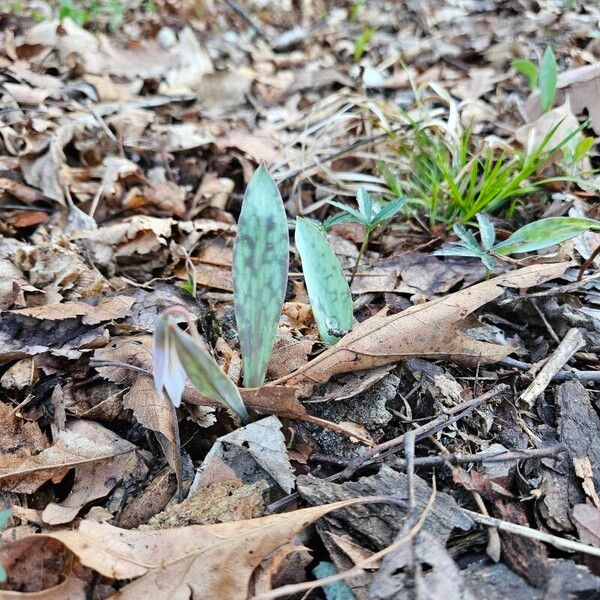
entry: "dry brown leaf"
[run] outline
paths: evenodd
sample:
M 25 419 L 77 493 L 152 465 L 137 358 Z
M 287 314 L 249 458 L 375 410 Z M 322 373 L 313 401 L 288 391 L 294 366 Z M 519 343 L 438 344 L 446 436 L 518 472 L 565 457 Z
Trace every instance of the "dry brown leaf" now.
M 46 304 L 41 306 L 10 311 L 11 313 L 30 317 L 42 320 L 61 320 L 81 317 L 84 324 L 91 325 L 127 317 L 136 298 L 125 296 L 104 297 L 95 305 L 80 301 Z
M 155 432 L 167 459 L 171 467 L 177 471 L 179 462 L 179 454 L 176 433 L 174 429 L 173 414 L 173 409 L 170 401 L 165 394 L 160 394 L 156 391 L 152 377 L 140 374 L 123 367 L 104 366 L 96 369 L 104 377 L 115 383 L 124 384 L 131 384 L 131 388 L 123 398 L 124 407 L 132 410 L 135 418 L 141 425 Z M 152 335 L 143 335 L 119 339 L 104 348 L 98 349 L 95 353 L 95 358 L 102 361 L 115 361 L 146 369 L 150 374 L 153 368 L 152 353 Z
M 83 506 L 95 500 L 107 496 L 110 492 L 120 481 L 134 470 L 138 464 L 139 460 L 135 452 L 127 451 L 116 455 L 109 459 L 82 465 L 77 468 L 73 487 L 67 498 L 59 503 L 50 502 L 42 512 L 42 519 L 46 524 L 55 525 L 67 523 L 75 518 Z
M 552 128 L 556 126 L 557 128 L 548 142 L 547 149 L 559 144 L 564 140 L 579 126 L 579 122 L 573 113 L 572 109 L 568 101 L 563 104 L 545 113 L 534 120 L 520 127 L 515 133 L 515 137 L 524 148 L 533 148 L 537 147 Z M 577 135 L 574 139 L 577 144 Z M 582 138 L 581 133 L 578 138 Z
M 56 586 L 41 591 L 33 592 L 23 592 L 3 590 L 0 591 L 0 600 L 82 600 L 85 596 L 86 584 L 83 580 L 69 576 L 63 582 Z
M 295 479 L 286 449 L 285 440 L 281 431 L 282 423 L 276 416 L 270 416 L 247 425 L 219 438 L 213 446 L 198 469 L 197 474 L 192 485 L 192 490 L 196 490 L 205 485 L 206 479 L 205 474 L 211 471 L 211 466 L 213 462 L 223 463 L 228 466 L 235 475 L 245 483 L 251 483 L 243 478 L 251 473 L 250 478 L 255 481 L 255 476 L 266 473 L 286 492 L 290 493 L 294 485 Z
M 264 559 L 317 519 L 333 510 L 353 504 L 357 500 L 346 500 L 338 502 L 255 519 L 210 525 L 199 525 L 155 531 L 141 531 L 120 529 L 109 524 L 84 519 L 77 530 L 62 530 L 25 537 L 16 544 L 26 545 L 35 540 L 49 538 L 61 542 L 78 557 L 82 564 L 109 578 L 122 579 L 137 579 L 120 590 L 119 595 L 120 600 L 137 600 L 144 597 L 168 597 L 182 599 L 196 597 L 205 600 L 245 600 L 248 596 L 250 578 L 253 572 Z
M 527 288 L 559 276 L 565 271 L 569 263 L 533 265 L 502 275 L 447 296 L 414 306 L 400 313 L 388 316 L 380 313 L 363 322 L 336 344 L 292 374 L 277 381 L 292 385 L 301 385 L 304 393 L 316 383 L 324 383 L 336 374 L 372 368 L 415 356 L 451 359 L 463 363 L 494 363 L 514 351 L 512 347 L 478 341 L 461 334 L 458 328 L 461 321 L 475 310 L 501 295 L 506 287 Z
M 66 121 L 56 129 L 49 139 L 47 151 L 35 158 L 23 158 L 21 167 L 25 181 L 30 185 L 41 190 L 46 197 L 64 205 L 64 186 L 70 181 L 70 170 L 66 163 L 66 159 L 63 149 L 71 140 L 75 129 L 73 122 Z
M 0 490 L 22 493 L 33 493 L 46 481 L 50 479 L 54 482 L 59 482 L 71 468 L 85 467 L 100 461 L 113 460 L 117 457 L 135 451 L 136 447 L 109 430 L 91 421 L 79 420 L 68 423 L 66 429 L 57 433 L 53 445 L 34 456 L 16 457 L 11 454 L 0 454 Z

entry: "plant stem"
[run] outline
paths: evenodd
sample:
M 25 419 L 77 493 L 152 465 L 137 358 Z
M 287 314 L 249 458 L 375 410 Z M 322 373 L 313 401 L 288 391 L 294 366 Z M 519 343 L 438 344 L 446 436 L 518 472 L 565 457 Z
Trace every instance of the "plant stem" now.
M 362 244 L 360 250 L 353 268 L 349 282 L 349 286 L 351 287 L 359 266 L 361 259 L 365 253 L 367 249 L 369 241 L 370 233 L 371 233 L 369 229 L 365 227 L 365 232 Z

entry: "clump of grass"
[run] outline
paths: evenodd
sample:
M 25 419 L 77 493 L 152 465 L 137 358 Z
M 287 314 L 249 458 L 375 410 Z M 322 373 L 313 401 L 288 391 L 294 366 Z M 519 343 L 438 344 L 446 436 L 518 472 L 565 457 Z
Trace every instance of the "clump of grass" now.
M 450 136 L 433 126 L 414 123 L 412 127 L 413 135 L 404 137 L 397 150 L 405 162 L 401 173 L 396 173 L 385 162 L 380 162 L 379 171 L 394 196 L 406 195 L 411 203 L 420 207 L 428 219 L 431 227 L 437 224 L 451 225 L 471 222 L 478 212 L 492 212 L 508 207 L 510 211 L 521 197 L 539 192 L 549 181 L 566 180 L 570 178 L 559 174 L 551 178 L 541 178 L 552 157 L 559 152 L 585 127 L 585 123 L 556 144 L 551 144 L 552 138 L 560 123 L 550 130 L 538 145 L 529 152 L 516 150 L 512 152 L 490 148 L 481 151 L 477 149 L 470 128 L 455 136 Z

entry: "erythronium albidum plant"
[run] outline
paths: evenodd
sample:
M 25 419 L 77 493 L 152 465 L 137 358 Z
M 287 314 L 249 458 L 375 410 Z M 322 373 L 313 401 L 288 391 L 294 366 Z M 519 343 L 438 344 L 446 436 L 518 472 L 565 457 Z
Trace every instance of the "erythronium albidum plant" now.
M 264 381 L 285 297 L 288 276 L 289 238 L 286 214 L 281 196 L 274 181 L 266 168 L 262 164 L 254 173 L 247 187 L 243 200 L 233 252 L 233 269 L 234 307 L 243 364 L 243 379 L 245 387 L 260 387 Z
M 159 393 L 166 392 L 174 407 L 179 407 L 187 378 L 204 395 L 222 404 L 236 414 L 245 423 L 249 422 L 250 418 L 241 398 L 238 388 L 221 370 L 216 362 L 206 349 L 187 309 L 181 306 L 173 306 L 166 310 L 159 316 L 154 335 L 153 351 L 154 355 L 154 375 L 155 387 Z M 186 317 L 189 333 L 181 331 L 174 318 L 177 314 Z

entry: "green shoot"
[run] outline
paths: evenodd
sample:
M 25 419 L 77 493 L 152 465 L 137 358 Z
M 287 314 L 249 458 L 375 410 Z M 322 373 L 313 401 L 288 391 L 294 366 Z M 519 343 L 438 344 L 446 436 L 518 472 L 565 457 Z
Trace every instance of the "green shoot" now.
M 481 244 L 477 242 L 472 232 L 459 225 L 455 225 L 454 230 L 460 241 L 452 244 L 451 248 L 446 248 L 435 251 L 436 255 L 474 257 L 479 258 L 490 272 L 495 268 L 497 260 L 512 254 L 530 252 L 554 246 L 579 235 L 586 231 L 600 231 L 600 221 L 588 218 L 572 217 L 557 217 L 542 219 L 528 224 L 515 231 L 508 239 L 495 244 L 495 231 L 492 223 L 487 215 L 478 214 L 477 218 L 479 227 Z
M 403 207 L 407 201 L 406 197 L 398 198 L 384 205 L 372 201 L 371 197 L 364 188 L 358 188 L 357 195 L 358 210 L 352 207 L 335 201 L 329 201 L 330 204 L 338 208 L 343 212 L 327 219 L 323 224 L 326 231 L 335 225 L 343 223 L 354 222 L 363 225 L 364 229 L 364 237 L 350 278 L 349 285 L 351 286 L 359 267 L 360 262 L 368 247 L 371 234 L 380 226 L 392 219 Z
M 164 389 L 175 408 L 180 406 L 183 391 L 188 377 L 192 383 L 201 393 L 222 404 L 240 417 L 243 422 L 249 422 L 250 419 L 236 386 L 221 370 L 216 362 L 206 349 L 187 310 L 181 306 L 173 306 L 165 311 L 159 316 L 153 339 L 154 378 L 156 390 L 161 394 Z M 183 315 L 187 319 L 190 333 L 186 333 L 179 328 L 172 315 L 176 313 Z
M 540 94 L 540 106 L 542 113 L 546 113 L 552 108 L 556 94 L 557 78 L 557 68 L 555 56 L 551 48 L 547 47 L 540 62 L 538 77 Z
M 376 30 L 376 29 L 368 25 L 367 25 L 355 41 L 354 48 L 353 56 L 355 62 L 359 62 L 363 56 L 367 49 Z

